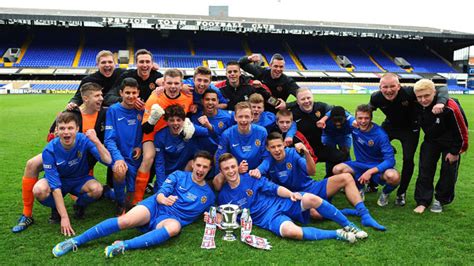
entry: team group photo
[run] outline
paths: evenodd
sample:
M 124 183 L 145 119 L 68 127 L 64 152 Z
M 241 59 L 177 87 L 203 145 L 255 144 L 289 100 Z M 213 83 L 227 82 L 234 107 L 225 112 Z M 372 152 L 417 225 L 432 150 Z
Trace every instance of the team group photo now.
M 166 16 L 120 12 L 97 13 L 78 10 L 55 12 L 0 7 L 0 49 L 3 53 L 0 64 L 0 102 L 1 110 L 0 153 L 2 185 L 2 258 L 6 264 L 96 264 L 111 263 L 194 264 L 425 264 L 472 264 L 473 233 L 471 200 L 474 184 L 470 173 L 474 160 L 470 154 L 474 93 L 474 33 L 452 32 L 433 33 L 437 29 L 382 25 L 342 26 L 337 30 L 307 21 L 302 25 L 276 20 L 240 21 L 228 16 L 228 6 L 210 5 L 208 17 Z

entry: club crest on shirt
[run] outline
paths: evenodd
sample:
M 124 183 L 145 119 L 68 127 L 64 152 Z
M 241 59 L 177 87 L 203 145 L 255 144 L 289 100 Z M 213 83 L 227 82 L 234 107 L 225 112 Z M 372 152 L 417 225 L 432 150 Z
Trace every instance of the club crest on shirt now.
M 291 163 L 287 163 L 286 166 L 288 170 L 292 169 L 292 164 Z
M 283 87 L 281 86 L 277 86 L 276 89 L 277 91 L 281 92 L 283 89 Z
M 258 148 L 261 144 L 261 143 L 259 139 L 258 138 L 255 142 L 255 144 Z
M 142 115 L 141 114 L 137 114 L 137 120 L 142 121 Z
M 321 116 L 321 112 L 320 111 L 316 111 L 315 114 L 317 118 L 320 118 Z
M 153 90 L 156 88 L 156 84 L 154 83 L 149 83 L 149 87 L 152 91 Z
M 201 199 L 201 203 L 204 204 L 207 202 L 207 197 L 206 196 L 202 196 Z
M 371 147 L 374 145 L 374 141 L 373 140 L 369 140 L 368 142 L 368 146 Z
M 82 158 L 82 153 L 79 151 L 77 151 L 77 156 L 78 158 Z
M 408 101 L 404 101 L 400 103 L 403 105 L 401 106 L 408 106 L 409 104 L 409 102 Z
M 247 196 L 250 197 L 253 195 L 253 190 L 249 189 L 247 189 L 246 192 Z
M 218 128 L 223 128 L 224 124 L 221 120 L 218 124 Z

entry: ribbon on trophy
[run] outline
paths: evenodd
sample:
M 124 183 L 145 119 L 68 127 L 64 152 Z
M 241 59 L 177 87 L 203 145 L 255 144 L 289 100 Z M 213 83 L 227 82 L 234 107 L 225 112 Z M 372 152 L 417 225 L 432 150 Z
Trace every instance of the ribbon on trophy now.
M 212 206 L 209 211 L 209 214 L 207 219 L 206 222 L 204 233 L 201 245 L 202 250 L 203 249 L 214 249 L 216 248 L 215 241 L 216 227 L 216 222 L 217 216 L 216 207 Z
M 251 234 L 253 223 L 248 209 L 246 208 L 242 210 L 241 221 L 241 241 L 255 248 L 260 249 L 267 250 L 271 250 L 271 246 L 269 241 L 267 239 L 253 235 Z

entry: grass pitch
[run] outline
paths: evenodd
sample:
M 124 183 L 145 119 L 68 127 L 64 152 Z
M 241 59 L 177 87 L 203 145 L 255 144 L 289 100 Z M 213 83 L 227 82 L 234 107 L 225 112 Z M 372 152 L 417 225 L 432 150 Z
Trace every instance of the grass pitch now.
M 60 234 L 59 225 L 48 225 L 49 210 L 35 201 L 34 214 L 35 224 L 22 233 L 14 234 L 10 231 L 21 213 L 21 180 L 26 160 L 41 152 L 46 143 L 46 135 L 53 118 L 65 105 L 72 95 L 1 95 L 0 103 L 0 264 L 11 265 L 42 264 L 104 264 L 108 262 L 124 264 L 134 263 L 171 264 L 249 264 L 395 264 L 460 264 L 473 265 L 474 229 L 472 222 L 474 215 L 473 203 L 474 179 L 469 173 L 474 170 L 472 150 L 463 155 L 456 190 L 456 199 L 440 214 L 426 212 L 422 215 L 415 215 L 412 210 L 415 206 L 413 194 L 418 169 L 416 168 L 407 196 L 407 205 L 399 208 L 393 204 L 395 196 L 391 196 L 389 205 L 383 209 L 376 205 L 377 195 L 373 193 L 366 195 L 366 204 L 375 218 L 389 229 L 384 233 L 367 228 L 363 228 L 370 234 L 368 239 L 351 244 L 333 240 L 309 242 L 280 239 L 269 232 L 255 228 L 254 234 L 268 238 L 273 246 L 272 251 L 260 251 L 238 242 L 226 242 L 221 240 L 222 232 L 218 233 L 216 240 L 217 250 L 201 250 L 200 245 L 204 227 L 201 220 L 183 229 L 181 234 L 162 245 L 149 249 L 130 251 L 118 258 L 106 259 L 103 254 L 104 247 L 116 240 L 133 238 L 140 233 L 135 230 L 128 230 L 92 242 L 80 247 L 78 251 L 57 259 L 52 257 L 51 248 L 66 238 Z M 82 221 L 70 220 L 77 234 L 99 222 L 114 215 L 114 204 L 104 200 L 91 205 L 87 210 L 87 219 Z M 358 104 L 368 102 L 369 95 L 316 95 L 317 100 L 344 106 L 352 112 Z M 461 101 L 472 128 L 474 113 L 474 96 L 455 96 Z M 335 229 L 339 226 L 330 220 L 310 224 L 325 229 Z M 350 207 L 343 195 L 337 195 L 332 202 L 339 208 Z M 100 166 L 95 169 L 96 177 L 104 183 L 105 167 Z M 324 171 L 323 165 L 318 164 L 317 179 L 322 178 Z M 66 196 L 66 205 L 70 214 L 72 213 L 72 201 Z M 380 123 L 384 116 L 377 110 L 374 120 Z M 397 169 L 401 170 L 401 152 L 397 156 Z M 360 225 L 359 217 L 352 217 L 351 220 Z M 394 146 L 401 151 L 400 145 L 395 141 Z M 473 145 L 471 128 L 471 150 Z

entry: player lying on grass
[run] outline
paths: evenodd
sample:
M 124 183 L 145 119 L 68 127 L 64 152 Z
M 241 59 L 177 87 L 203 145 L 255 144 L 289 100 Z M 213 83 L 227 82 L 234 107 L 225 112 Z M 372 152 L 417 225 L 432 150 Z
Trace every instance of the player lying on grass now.
M 106 110 L 101 107 L 103 101 L 102 92 L 101 93 L 102 87 L 95 83 L 85 83 L 80 89 L 83 103 L 80 108 L 78 108 L 71 110 L 78 118 L 80 122 L 79 127 L 80 132 L 84 133 L 89 129 L 95 129 L 99 140 L 103 141 L 104 137 Z M 22 190 L 23 212 L 18 221 L 17 225 L 12 228 L 12 232 L 17 233 L 26 229 L 34 223 L 33 216 L 33 207 L 34 201 L 33 188 L 38 180 L 39 173 L 43 170 L 43 163 L 42 154 L 40 153 L 27 161 L 22 180 Z M 59 223 L 60 218 L 55 208 L 52 212 L 50 219 L 50 223 Z M 51 140 L 54 138 L 54 132 L 56 128 L 55 122 L 51 128 L 51 132 L 47 139 Z M 89 156 L 89 162 L 91 169 L 92 169 L 96 162 L 95 158 Z
M 102 196 L 102 186 L 94 177 L 89 174 L 90 167 L 87 154 L 89 153 L 99 161 L 108 166 L 113 162 L 109 152 L 97 137 L 94 129 L 87 130 L 85 134 L 79 133 L 79 122 L 77 116 L 67 110 L 59 115 L 56 120 L 58 137 L 47 144 L 42 154 L 43 164 L 43 168 L 45 172 L 45 177 L 37 182 L 33 188 L 33 193 L 36 199 L 42 204 L 58 211 L 61 221 L 61 232 L 65 235 L 69 236 L 74 234 L 64 202 L 63 196 L 69 193 L 77 197 L 76 203 L 74 205 L 75 215 L 78 219 L 84 216 L 85 207 Z
M 176 171 L 169 175 L 158 192 L 142 201 L 123 216 L 108 219 L 94 226 L 79 236 L 66 240 L 58 244 L 53 248 L 52 253 L 57 257 L 61 256 L 88 242 L 128 228 L 137 228 L 145 234 L 129 240 L 115 242 L 105 248 L 105 257 L 112 257 L 123 253 L 127 250 L 145 248 L 160 244 L 180 233 L 181 228 L 193 222 L 215 202 L 215 194 L 205 181 L 205 177 L 212 166 L 212 156 L 207 152 L 201 151 L 195 154 L 192 164 L 193 172 Z
M 335 239 L 347 241 L 352 243 L 356 241 L 356 234 L 361 238 L 366 237 L 366 233 L 359 229 L 352 223 L 336 208 L 328 202 L 310 193 L 298 192 L 293 192 L 284 187 L 279 186 L 263 177 L 259 179 L 254 178 L 247 174 L 239 174 L 237 160 L 231 153 L 225 153 L 219 159 L 219 165 L 226 182 L 219 193 L 218 200 L 219 204 L 237 204 L 242 208 L 249 208 L 254 223 L 261 228 L 268 230 L 281 237 L 302 240 L 312 240 Z M 314 207 L 322 216 L 336 222 L 344 228 L 336 230 L 324 230 L 312 227 L 301 227 L 296 225 L 293 221 L 294 220 L 304 224 L 309 221 L 310 211 Z
M 259 178 L 263 175 L 268 177 L 270 181 L 294 191 L 309 192 L 325 200 L 329 201 L 340 189 L 344 189 L 345 195 L 348 200 L 357 210 L 362 218 L 362 225 L 373 227 L 379 230 L 385 230 L 385 228 L 379 224 L 372 218 L 361 197 L 353 178 L 350 174 L 346 173 L 335 175 L 317 182 L 309 176 L 308 172 L 315 172 L 316 165 L 307 148 L 301 143 L 297 143 L 294 148 L 285 147 L 281 133 L 273 132 L 268 135 L 266 147 L 270 153 L 271 157 L 266 158 L 258 168 L 249 171 L 249 175 Z M 315 209 L 311 209 L 311 216 L 315 218 L 321 218 Z M 300 155 L 301 152 L 305 155 Z

